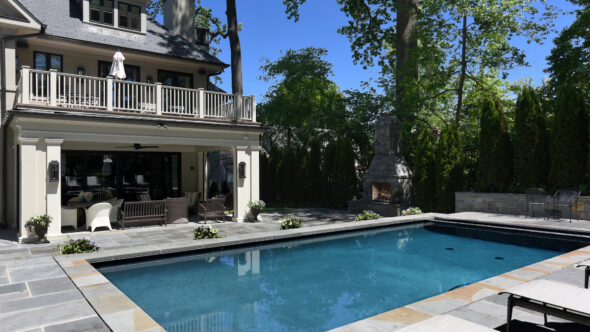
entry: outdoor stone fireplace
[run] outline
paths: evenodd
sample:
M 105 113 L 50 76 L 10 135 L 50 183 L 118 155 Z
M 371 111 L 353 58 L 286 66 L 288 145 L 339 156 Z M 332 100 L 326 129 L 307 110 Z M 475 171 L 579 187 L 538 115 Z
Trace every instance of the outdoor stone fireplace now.
M 400 214 L 401 209 L 409 207 L 412 201 L 412 174 L 402 154 L 402 129 L 400 121 L 395 116 L 384 116 L 377 121 L 375 135 L 375 155 L 363 180 L 363 200 L 349 201 L 349 212 L 358 214 L 364 210 L 372 210 L 383 216 L 396 216 Z

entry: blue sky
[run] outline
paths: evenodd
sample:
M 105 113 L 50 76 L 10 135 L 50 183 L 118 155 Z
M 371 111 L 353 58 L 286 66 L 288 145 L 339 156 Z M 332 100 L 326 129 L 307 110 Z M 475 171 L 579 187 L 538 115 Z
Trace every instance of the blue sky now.
M 361 65 L 354 65 L 348 39 L 337 33 L 337 29 L 346 24 L 347 20 L 335 0 L 308 0 L 300 9 L 301 19 L 296 23 L 286 18 L 282 1 L 278 0 L 237 0 L 238 21 L 243 23 L 243 30 L 239 33 L 242 49 L 242 57 L 244 93 L 257 95 L 258 101 L 262 99 L 270 84 L 259 79 L 262 58 L 277 59 L 283 51 L 290 48 L 297 49 L 309 46 L 323 47 L 328 50 L 327 60 L 333 64 L 334 75 L 332 78 L 342 90 L 360 88 L 360 82 L 378 77 L 378 68 L 363 69 Z M 523 41 L 516 39 L 515 43 L 526 50 L 527 59 L 531 66 L 512 69 L 508 80 L 514 80 L 532 78 L 534 84 L 540 84 L 546 74 L 542 71 L 546 66 L 546 58 L 552 47 L 552 39 L 558 34 L 554 33 L 541 45 L 528 45 Z M 202 0 L 202 5 L 213 9 L 214 14 L 225 21 L 225 0 Z M 562 14 L 555 21 L 555 28 L 559 31 L 573 23 L 575 15 Z M 219 59 L 230 64 L 229 40 L 221 40 L 222 53 Z M 566 0 L 547 0 L 552 4 L 566 12 L 576 8 Z M 221 76 L 224 82 L 220 85 L 225 91 L 231 92 L 231 73 L 228 68 Z

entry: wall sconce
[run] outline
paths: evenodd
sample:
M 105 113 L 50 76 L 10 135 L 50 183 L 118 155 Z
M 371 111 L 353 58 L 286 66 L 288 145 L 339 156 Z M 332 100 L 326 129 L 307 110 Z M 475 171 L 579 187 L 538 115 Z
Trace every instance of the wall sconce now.
M 48 166 L 48 176 L 49 182 L 59 182 L 59 162 L 55 160 L 54 160 L 50 162 Z
M 242 179 L 246 178 L 246 163 L 244 162 L 240 162 L 238 168 L 238 170 L 239 178 Z

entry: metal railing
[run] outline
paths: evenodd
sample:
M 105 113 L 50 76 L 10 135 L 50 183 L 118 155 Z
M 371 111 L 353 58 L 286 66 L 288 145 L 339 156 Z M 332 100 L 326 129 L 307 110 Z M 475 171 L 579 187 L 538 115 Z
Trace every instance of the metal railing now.
M 23 65 L 19 82 L 17 99 L 19 103 L 61 107 L 79 110 L 89 109 L 162 115 L 174 115 L 186 117 L 256 122 L 256 96 L 246 96 L 207 91 L 203 89 L 190 89 L 168 86 L 164 86 L 160 83 L 151 84 L 88 76 L 63 73 L 53 70 L 45 71 L 32 69 Z

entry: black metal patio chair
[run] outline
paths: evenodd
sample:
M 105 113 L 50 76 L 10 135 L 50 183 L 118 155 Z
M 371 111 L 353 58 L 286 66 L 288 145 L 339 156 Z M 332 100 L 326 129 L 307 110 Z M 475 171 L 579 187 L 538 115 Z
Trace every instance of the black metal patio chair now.
M 567 207 L 569 210 L 569 217 L 570 223 L 572 218 L 572 214 L 575 209 L 576 213 L 576 220 L 579 220 L 579 215 L 577 212 L 577 208 L 578 202 L 581 192 L 575 189 L 560 189 L 556 191 L 553 197 L 552 204 L 552 210 L 555 212 L 560 212 L 562 207 Z
M 525 190 L 526 206 L 526 217 L 530 216 L 534 218 L 535 207 L 542 206 L 543 215 L 543 219 L 547 218 L 548 214 L 548 196 L 544 189 L 540 188 L 529 188 Z

